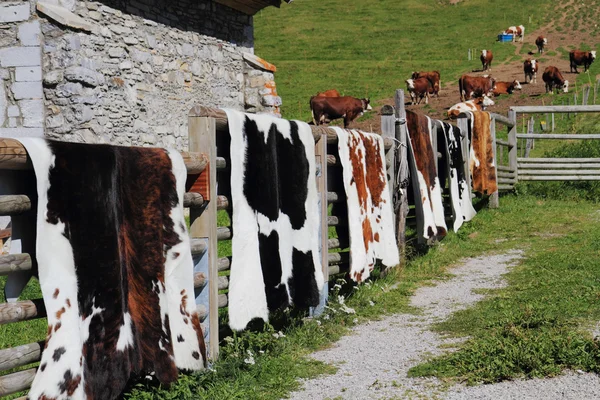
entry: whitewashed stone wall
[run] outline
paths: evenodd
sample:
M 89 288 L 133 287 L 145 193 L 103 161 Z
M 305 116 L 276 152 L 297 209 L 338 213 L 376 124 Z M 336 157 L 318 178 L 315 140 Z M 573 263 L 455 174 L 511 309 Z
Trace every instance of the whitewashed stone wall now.
M 187 113 L 194 104 L 278 114 L 281 101 L 276 92 L 272 65 L 262 62 L 256 63 L 253 53 L 253 36 L 252 17 L 208 0 L 104 0 L 88 2 L 77 0 L 47 0 L 38 4 L 33 0 L 0 4 L 0 81 L 0 136 L 43 134 L 61 140 L 93 143 L 98 142 L 128 145 L 172 146 L 182 149 L 187 148 Z
M 35 6 L 28 1 L 0 2 L 0 137 L 43 136 L 44 114 L 42 83 L 42 64 L 40 26 L 39 21 L 31 18 Z

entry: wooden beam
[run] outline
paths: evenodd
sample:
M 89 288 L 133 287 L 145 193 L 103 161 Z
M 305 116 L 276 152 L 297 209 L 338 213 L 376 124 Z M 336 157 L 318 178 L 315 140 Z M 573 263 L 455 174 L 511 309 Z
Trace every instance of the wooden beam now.
M 332 275 L 345 274 L 349 272 L 349 265 L 350 264 L 347 263 L 343 264 L 338 264 L 329 266 L 329 275 Z
M 0 276 L 8 274 L 15 271 L 24 271 L 32 269 L 32 260 L 29 254 L 24 253 L 22 254 L 12 254 L 4 255 L 0 256 Z
M 28 196 L 24 195 L 0 195 L 0 215 L 4 216 L 8 216 L 17 215 L 31 210 L 31 201 Z
M 221 133 L 224 132 L 228 132 L 228 125 L 226 113 L 222 110 L 196 105 L 190 111 L 188 115 L 190 117 L 207 117 L 214 118 L 215 120 L 217 132 Z M 316 126 L 310 125 L 315 143 L 323 133 L 327 136 L 327 143 L 332 144 L 337 143 L 337 134 L 334 129 L 324 126 Z M 384 138 L 384 146 L 386 150 L 392 147 L 394 142 L 391 138 Z
M 407 147 L 408 136 L 407 135 L 404 91 L 401 88 L 395 91 L 395 116 L 396 120 L 395 129 L 395 137 L 399 144 L 399 147 L 396 156 L 399 167 L 396 178 L 398 185 L 393 189 L 396 191 L 401 191 L 401 195 L 397 198 L 400 204 L 392 204 L 396 210 L 395 228 L 397 236 L 397 244 L 399 249 L 401 260 L 401 264 L 404 265 L 406 260 L 406 219 L 409 210 L 408 199 L 408 189 L 409 171 Z M 391 201 L 394 202 L 394 197 Z
M 501 124 L 505 125 L 510 128 L 514 126 L 514 123 L 508 118 L 496 113 L 490 113 L 492 118 L 494 118 L 496 122 L 503 123 Z
M 535 163 L 539 162 L 548 163 L 600 163 L 600 158 L 523 158 L 519 157 L 516 162 L 523 163 Z
M 4 303 L 0 304 L 0 324 L 3 324 L 28 320 L 45 317 L 46 313 L 45 307 L 42 299 L 37 299 L 33 300 L 28 300 L 11 303 Z
M 559 169 L 569 169 L 567 168 L 576 169 L 591 169 L 600 168 L 600 163 L 596 164 L 592 163 L 528 163 L 518 162 L 519 173 L 528 169 L 544 168 L 546 169 L 550 168 Z
M 569 106 L 561 106 L 555 105 L 553 106 L 516 106 L 510 107 L 509 111 L 513 111 L 517 113 L 564 113 L 587 112 L 600 112 L 600 105 L 589 105 L 585 106 L 581 105 Z
M 220 240 L 228 240 L 232 238 L 232 232 L 230 227 L 217 227 L 217 239 Z
M 519 174 L 519 180 L 528 181 L 596 181 L 600 180 L 600 175 L 558 175 L 554 176 L 538 175 L 523 175 Z
M 41 357 L 41 353 L 44 346 L 44 341 L 38 342 L 0 350 L 0 371 L 4 371 L 39 361 Z
M 340 193 L 334 192 L 328 192 L 327 195 L 327 199 L 328 203 L 335 203 L 343 201 L 342 197 L 346 197 L 344 196 L 346 195 L 342 196 Z
M 523 134 L 519 133 L 516 135 L 517 139 L 536 139 L 534 138 L 543 139 L 559 139 L 573 140 L 596 139 L 600 139 L 600 134 L 539 134 L 531 133 Z
M 332 265 L 333 264 L 348 263 L 350 260 L 350 253 L 348 252 L 340 252 L 336 253 L 329 253 L 328 256 L 328 264 Z
M 33 368 L 17 372 L 7 375 L 0 377 L 0 396 L 5 396 L 14 393 L 22 391 L 28 389 L 31 385 L 37 371 L 37 368 Z

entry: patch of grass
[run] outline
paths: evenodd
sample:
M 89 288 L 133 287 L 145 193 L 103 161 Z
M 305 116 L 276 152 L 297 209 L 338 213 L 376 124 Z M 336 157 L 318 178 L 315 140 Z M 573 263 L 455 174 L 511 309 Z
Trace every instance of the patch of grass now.
M 324 1 L 306 0 L 288 5 L 283 4 L 281 9 L 269 8 L 263 10 L 254 17 L 257 54 L 277 65 L 277 89 L 283 100 L 282 112 L 285 117 L 306 120 L 310 120 L 309 97 L 322 89 L 336 88 L 345 94 L 357 97 L 371 97 L 375 106 L 380 99 L 392 97 L 395 89 L 406 87 L 404 82 L 414 70 L 440 70 L 442 82 L 458 79 L 461 74 L 480 68 L 479 53 L 481 49 L 493 50 L 495 63 L 500 63 L 514 56 L 514 44 L 496 42 L 497 34 L 512 24 L 515 18 L 525 20 L 531 15 L 543 15 L 549 4 L 542 0 L 536 0 L 520 3 L 517 11 L 510 2 L 497 2 L 489 0 L 473 0 L 456 7 L 434 0 L 409 0 L 400 2 L 328 0 Z M 536 30 L 541 21 L 534 18 L 527 30 Z M 472 61 L 467 60 L 468 49 L 475 49 L 475 55 Z M 335 18 L 321 17 L 331 15 L 331 10 L 335 10 Z M 478 35 L 464 35 L 465 29 Z M 472 15 L 480 16 L 473 20 Z
M 519 240 L 526 254 L 522 263 L 507 275 L 508 287 L 494 291 L 492 296 L 469 309 L 457 312 L 448 320 L 437 325 L 436 330 L 454 335 L 471 337 L 457 352 L 433 359 L 412 369 L 410 376 L 454 377 L 472 383 L 489 383 L 519 377 L 539 377 L 556 375 L 566 367 L 600 373 L 600 340 L 581 328 L 600 318 L 600 310 L 596 305 L 600 295 L 600 283 L 598 279 L 597 246 L 600 230 L 597 220 L 597 204 L 580 202 L 568 212 L 558 211 L 569 203 L 558 201 L 542 201 L 534 197 L 522 196 L 514 201 L 504 197 L 501 202 L 502 206 L 495 217 L 504 219 L 503 232 L 510 241 Z M 541 209 L 551 217 L 544 221 L 537 220 Z M 514 221 L 502 217 L 503 213 L 521 216 Z

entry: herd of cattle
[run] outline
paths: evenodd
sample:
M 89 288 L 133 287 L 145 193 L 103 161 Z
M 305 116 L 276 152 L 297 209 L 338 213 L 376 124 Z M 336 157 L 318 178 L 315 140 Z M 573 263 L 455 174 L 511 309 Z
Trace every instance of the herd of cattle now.
M 459 86 L 460 102 L 451 107 L 447 112 L 448 118 L 455 119 L 461 112 L 481 110 L 495 104 L 491 97 L 505 94 L 512 94 L 514 90 L 522 89 L 520 82 L 516 79 L 511 82 L 498 81 L 490 75 L 476 76 L 464 74 L 459 79 Z M 310 105 L 314 124 L 319 125 L 337 119 L 343 118 L 345 127 L 368 110 L 372 110 L 368 98 L 359 99 L 348 96 L 341 96 L 337 90 L 333 89 L 318 94 L 310 98 Z M 419 71 L 412 74 L 411 78 L 406 80 L 407 88 L 411 98 L 411 105 L 420 104 L 424 98 L 427 105 L 430 97 L 439 97 L 440 87 L 440 71 Z M 545 84 L 546 94 L 561 90 L 566 93 L 568 89 L 569 82 L 563 76 L 557 67 L 550 65 L 545 68 L 542 77 Z M 572 50 L 569 55 L 571 73 L 579 73 L 577 67 L 582 65 L 586 72 L 596 57 L 596 51 L 590 51 Z M 529 58 L 523 62 L 524 82 L 536 84 L 539 61 Z M 491 50 L 482 50 L 480 57 L 483 72 L 491 71 L 493 55 Z M 525 26 L 510 26 L 503 34 L 513 34 L 513 41 L 518 38 L 522 43 L 524 36 Z M 548 42 L 546 37 L 540 35 L 535 42 L 539 54 L 543 53 Z

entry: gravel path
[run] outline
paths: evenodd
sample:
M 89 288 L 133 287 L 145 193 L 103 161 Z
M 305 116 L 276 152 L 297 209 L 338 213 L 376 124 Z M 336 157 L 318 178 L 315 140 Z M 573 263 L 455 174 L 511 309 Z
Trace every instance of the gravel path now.
M 482 295 L 473 292 L 477 289 L 493 289 L 505 285 L 502 275 L 523 256 L 520 251 L 512 251 L 504 254 L 470 259 L 451 271 L 455 276 L 449 280 L 438 282 L 436 286 L 419 288 L 411 300 L 411 305 L 422 309 L 422 315 L 399 314 L 356 326 L 350 335 L 342 338 L 332 348 L 312 354 L 314 358 L 337 366 L 339 371 L 335 374 L 303 382 L 303 389 L 290 395 L 293 400 L 312 399 L 406 399 L 421 399 L 426 398 L 445 399 L 600 399 L 600 379 L 597 375 L 572 372 L 552 379 L 505 382 L 499 384 L 470 387 L 459 385 L 448 388 L 435 378 L 407 378 L 407 371 L 425 358 L 445 352 L 461 340 L 444 338 L 428 329 L 431 324 L 445 319 L 453 312 L 465 308 L 482 299 Z

